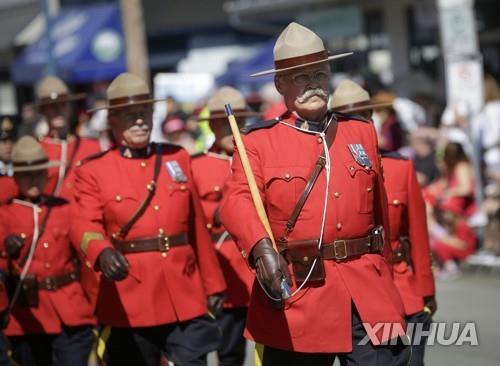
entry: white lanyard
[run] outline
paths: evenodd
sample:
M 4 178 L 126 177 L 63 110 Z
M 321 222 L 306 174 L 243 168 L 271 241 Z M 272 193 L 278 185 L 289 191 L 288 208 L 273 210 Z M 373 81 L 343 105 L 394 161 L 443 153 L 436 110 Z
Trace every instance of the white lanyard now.
M 67 157 L 68 149 L 68 143 L 66 140 L 62 140 L 61 143 L 61 164 L 59 167 L 59 171 L 57 184 L 54 193 L 55 196 L 58 196 L 62 187 L 64 180 L 66 172 Z

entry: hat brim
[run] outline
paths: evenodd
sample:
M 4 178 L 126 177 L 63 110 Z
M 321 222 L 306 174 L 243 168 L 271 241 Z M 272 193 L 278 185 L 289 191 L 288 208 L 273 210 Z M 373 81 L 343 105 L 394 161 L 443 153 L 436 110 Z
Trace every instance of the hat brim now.
M 57 167 L 61 165 L 61 161 L 48 161 L 48 162 L 40 164 L 24 166 L 16 167 L 14 166 L 12 170 L 14 173 L 23 172 L 33 171 L 44 170 L 53 167 Z
M 37 101 L 37 106 L 39 107 L 58 103 L 71 102 L 73 101 L 85 99 L 86 95 L 85 93 L 80 93 L 76 94 L 70 94 L 59 97 L 53 99 L 47 98 L 45 98 L 42 100 Z
M 108 110 L 127 107 L 129 106 L 133 106 L 147 104 L 153 104 L 157 102 L 165 101 L 168 99 L 146 99 L 148 100 L 143 100 L 139 101 L 129 102 L 113 105 L 109 105 L 109 104 L 105 106 L 91 109 L 87 110 L 87 113 L 92 113 L 101 110 Z
M 334 110 L 343 113 L 361 112 L 362 111 L 379 109 L 388 107 L 392 107 L 393 103 L 391 102 L 387 102 L 385 103 L 372 103 L 361 106 L 343 108 L 343 106 L 331 108 Z
M 198 117 L 196 122 L 211 121 L 218 119 L 227 119 L 227 115 L 224 113 L 214 113 L 207 117 Z M 250 111 L 247 111 L 243 112 L 234 112 L 234 117 L 237 118 L 258 117 L 262 117 L 262 113 Z
M 285 68 L 277 69 L 271 69 L 255 73 L 250 75 L 252 77 L 258 77 L 268 75 L 270 74 L 283 72 L 303 67 L 322 63 L 329 62 L 333 60 L 338 59 L 349 56 L 353 54 L 353 52 L 347 52 L 349 53 L 345 53 L 329 56 L 328 58 L 320 60 L 305 63 Z

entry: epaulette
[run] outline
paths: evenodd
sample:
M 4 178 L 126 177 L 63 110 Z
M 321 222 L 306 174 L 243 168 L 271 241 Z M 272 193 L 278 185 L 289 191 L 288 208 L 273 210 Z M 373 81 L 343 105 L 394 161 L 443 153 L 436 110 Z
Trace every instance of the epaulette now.
M 397 152 L 393 151 L 380 150 L 380 153 L 383 158 L 389 158 L 403 160 L 407 160 L 409 159 L 405 156 Z
M 107 150 L 92 154 L 82 159 L 76 163 L 77 168 L 78 167 L 81 166 L 86 163 L 88 163 L 88 162 L 99 158 L 105 155 L 110 151 L 113 149 L 107 149 Z
M 278 118 L 274 118 L 274 119 L 258 122 L 253 124 L 249 126 L 245 126 L 245 127 L 241 129 L 241 132 L 246 135 L 253 131 L 265 128 L 269 128 L 273 126 L 279 122 L 281 120 Z
M 206 152 L 204 151 L 200 152 L 198 152 L 191 155 L 190 156 L 191 159 L 195 159 L 206 155 Z
M 370 123 L 372 122 L 368 120 L 359 115 L 353 114 L 348 114 L 336 111 L 332 111 L 332 112 L 338 121 L 343 122 L 341 121 L 353 120 L 360 121 L 366 123 Z
M 69 204 L 69 201 L 63 198 L 54 196 L 45 196 L 46 200 L 47 200 L 46 202 L 47 206 L 53 207 L 60 206 L 64 205 Z

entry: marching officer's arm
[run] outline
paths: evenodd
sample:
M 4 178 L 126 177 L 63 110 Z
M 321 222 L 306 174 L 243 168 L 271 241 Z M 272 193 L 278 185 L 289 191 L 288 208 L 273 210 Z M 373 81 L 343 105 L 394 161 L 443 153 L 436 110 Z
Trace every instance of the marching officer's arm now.
M 76 247 L 90 262 L 94 269 L 98 269 L 97 262 L 99 256 L 104 249 L 113 247 L 110 241 L 106 236 L 104 227 L 103 214 L 103 202 L 100 196 L 99 188 L 96 180 L 91 170 L 85 165 L 75 169 L 75 198 L 71 204 L 72 223 L 70 232 L 72 242 Z
M 425 297 L 430 296 L 434 296 L 435 292 L 435 285 L 431 267 L 431 256 L 426 218 L 425 204 L 423 198 L 421 189 L 417 180 L 413 164 L 409 161 L 408 178 L 408 192 L 409 196 L 408 203 L 408 217 L 412 267 L 416 277 L 417 282 L 416 287 L 419 295 Z
M 239 155 L 235 146 L 232 164 L 232 173 L 230 178 L 226 184 L 223 199 L 219 210 L 222 223 L 236 241 L 244 257 L 247 258 L 255 244 L 268 236 L 259 218 L 251 196 L 249 188 Z M 251 136 L 242 136 L 250 163 L 254 174 L 256 183 L 261 196 L 264 201 L 264 187 L 263 176 L 260 167 L 260 159 L 258 154 L 251 142 Z
M 190 242 L 193 243 L 197 256 L 201 275 L 205 291 L 207 295 L 213 295 L 224 291 L 226 287 L 224 279 L 216 254 L 214 246 L 206 226 L 206 221 L 198 194 L 197 190 L 193 182 L 191 200 L 190 229 Z M 189 170 L 189 179 L 193 181 L 192 174 Z
M 375 194 L 374 201 L 375 226 L 381 225 L 384 229 L 385 235 L 384 255 L 388 263 L 392 263 L 392 251 L 390 241 L 390 231 L 388 213 L 388 202 L 387 195 L 384 183 L 383 170 L 381 162 L 381 158 L 376 147 L 378 146 L 378 142 L 376 132 L 373 124 L 370 124 L 370 128 L 375 142 L 375 156 L 377 156 L 374 163 L 374 169 L 377 173 Z

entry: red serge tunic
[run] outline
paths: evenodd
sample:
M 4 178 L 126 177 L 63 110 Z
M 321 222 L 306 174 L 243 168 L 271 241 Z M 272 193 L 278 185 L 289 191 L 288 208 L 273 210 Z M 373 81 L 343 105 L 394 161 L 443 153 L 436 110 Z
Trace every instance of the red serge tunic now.
M 390 246 L 387 240 L 384 254 L 366 254 L 348 261 L 324 260 L 326 276 L 324 283 L 310 283 L 287 303 L 284 310 L 274 309 L 257 283 L 254 283 L 247 322 L 246 336 L 262 344 L 281 349 L 303 352 L 350 352 L 352 348 L 352 304 L 356 307 L 363 321 L 374 325 L 379 322 L 397 323 L 401 330 L 405 328 L 403 304 L 392 279 L 392 269 L 388 263 L 392 255 Z M 327 201 L 326 222 L 323 239 L 326 244 L 339 239 L 359 238 L 369 235 L 376 225 L 383 225 L 387 229 L 387 202 L 381 174 L 375 130 L 371 124 L 355 120 L 332 121 L 338 125 L 336 136 L 329 150 L 331 165 L 331 177 Z M 269 123 L 243 137 L 246 148 L 261 196 L 264 202 L 274 236 L 280 237 L 296 203 L 303 190 L 317 160 L 323 150 L 323 142 L 320 136 L 295 129 L 296 117 L 286 113 L 280 122 Z M 236 151 L 233 160 L 231 177 L 228 181 L 221 207 L 221 220 L 247 256 L 259 240 L 268 236 L 257 215 L 239 157 Z M 317 239 L 320 234 L 326 190 L 326 176 L 324 168 L 301 212 L 290 240 Z M 350 152 L 348 144 L 362 144 L 373 166 L 368 169 L 359 164 Z M 379 331 L 380 340 L 391 338 L 390 334 L 382 337 Z

